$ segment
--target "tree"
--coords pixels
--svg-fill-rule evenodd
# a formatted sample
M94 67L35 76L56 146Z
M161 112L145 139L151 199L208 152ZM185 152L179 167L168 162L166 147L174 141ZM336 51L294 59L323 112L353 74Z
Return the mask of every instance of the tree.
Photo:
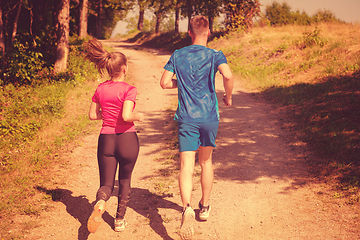
M56 72L60 72L66 70L67 66L67 62L69 51L69 36L70 28L69 24L70 20L70 0L61 0L59 8L58 18L57 37L56 60L55 59L54 71Z
M96 27L96 34L97 38L100 38L104 37L102 35L102 16L103 4L103 0L98 0L97 12Z
M181 0L176 0L175 7L175 32L178 33L179 33L179 28L180 12L180 8Z
M0 0L1 15L0 32L1 30L0 37L0 45L3 52L8 51L6 52L11 52L12 46L13 43L17 33L18 23L23 0L11 0L4 3L3 4Z
M88 0L82 0L80 1L79 10L79 21L78 34L80 38L85 38L87 35L88 16Z
M248 31L252 28L253 24L253 18L259 16L260 16L260 5L259 0L226 0L225 3L226 15L225 24L227 31L231 31L239 29L239 28Z
M18 23L20 13L22 6L22 0L18 0L20 1L17 4L17 9L15 15L15 17L13 25L12 33L11 37L10 46L9 46L11 50L12 45L16 36Z
M156 17L156 23L155 32L158 33L160 32L160 25L162 17L166 14L166 12L170 10L172 6L173 2L172 0L153 0L151 4L155 9L155 11L154 13Z
M293 22L292 19L291 8L285 1L281 4L277 3L278 2L273 2L271 6L266 6L265 15L267 19L269 19L271 25L278 26L285 25Z
M193 12L193 5L191 0L186 0L186 11L183 12L186 12L188 19L188 30L191 28L189 28L190 26L190 22Z
M106 38L110 36L117 22L124 17L125 17L127 12L130 8L134 1L110 0L89 0L89 6L88 29L88 33L99 38Z
M150 3L149 0L139 0L137 1L139 8L139 16L138 20L137 29L141 31L143 30L144 23L144 19L145 9L146 8L148 7Z
M5 46L5 39L4 30L4 26L2 18L3 13L2 15L2 13L1 0L0 3L0 53L4 54L6 49Z
M220 15L221 11L221 9L220 9L223 5L223 1L221 0L198 0L194 2L195 6L194 4L196 14L200 14L204 16L207 16L209 21L209 28L211 33L213 32L213 28L215 17L217 17Z

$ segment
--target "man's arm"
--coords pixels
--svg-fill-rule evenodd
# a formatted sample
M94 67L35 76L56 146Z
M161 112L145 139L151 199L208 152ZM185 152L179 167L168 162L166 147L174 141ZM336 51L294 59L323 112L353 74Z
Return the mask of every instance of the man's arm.
M232 104L232 100L233 82L233 75L231 70L228 64L224 63L217 68L223 77L223 83L225 91L224 97L223 100L226 106L231 106Z
M160 84L163 89L170 89L177 88L177 80L175 79L173 79L173 77L175 74L167 70L165 70L161 78Z

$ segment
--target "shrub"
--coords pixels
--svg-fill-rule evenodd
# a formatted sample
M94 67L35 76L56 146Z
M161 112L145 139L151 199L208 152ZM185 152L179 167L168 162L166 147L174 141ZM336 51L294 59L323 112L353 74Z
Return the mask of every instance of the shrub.
M303 36L301 41L296 43L300 49L305 49L303 48L311 47L315 45L317 45L321 47L325 46L327 43L327 41L320 36L320 34L321 30L317 27L314 27L316 28L312 31L309 31L305 30L305 33L304 31Z
M27 43L24 44L18 41L15 41L12 53L9 55L4 56L3 62L8 64L4 64L3 69L3 80L2 84L6 84L11 83L18 85L31 84L36 80L37 73L43 69L44 62L42 59L43 56L41 52L38 51Z
M271 25L278 26L284 25L288 24L292 22L291 17L292 19L291 12L291 8L288 4L284 2L285 3L280 4L276 2L273 2L271 6L266 6L265 15L269 20Z

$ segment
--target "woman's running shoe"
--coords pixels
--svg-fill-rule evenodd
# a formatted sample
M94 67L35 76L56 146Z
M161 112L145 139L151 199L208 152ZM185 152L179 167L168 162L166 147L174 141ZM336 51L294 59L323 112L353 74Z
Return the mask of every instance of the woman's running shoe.
M115 219L114 221L115 231L118 232L125 230L125 225L126 227L127 223L125 219Z
M105 211L106 207L106 202L103 200L99 200L95 205L92 213L88 220L87 226L90 233L95 233L98 228L101 224L102 220L102 215Z

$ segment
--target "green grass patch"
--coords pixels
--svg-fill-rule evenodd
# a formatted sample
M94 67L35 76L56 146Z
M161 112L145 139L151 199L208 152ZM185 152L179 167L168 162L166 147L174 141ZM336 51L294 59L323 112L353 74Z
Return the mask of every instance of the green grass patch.
M267 98L275 101L286 106L287 112L290 117L293 124L291 131L294 131L299 138L308 143L308 145L317 155L312 164L314 172L317 176L330 176L338 180L338 187L344 190L350 190L353 192L360 187L359 183L360 169L360 83L360 70L350 75L327 77L316 83L311 84L307 83L298 84L286 87L271 87L264 91L263 95Z
M5 239L21 239L28 229L35 224L28 222L12 222L14 215L38 215L45 209L47 198L41 192L37 190L37 186L50 186L55 183L51 174L55 166L62 165L64 160L59 156L71 148L78 137L89 133L94 125L87 117L90 100L96 86L92 80L97 77L97 71L84 58L81 51L82 47L82 40L76 45L72 45L70 51L68 71L58 74L42 71L32 81L29 85L23 84L19 85L3 84L0 88L0 176L2 180L0 184L0 218L3 219L0 230L1 237ZM25 228L20 231L10 231L10 229L20 229Z

